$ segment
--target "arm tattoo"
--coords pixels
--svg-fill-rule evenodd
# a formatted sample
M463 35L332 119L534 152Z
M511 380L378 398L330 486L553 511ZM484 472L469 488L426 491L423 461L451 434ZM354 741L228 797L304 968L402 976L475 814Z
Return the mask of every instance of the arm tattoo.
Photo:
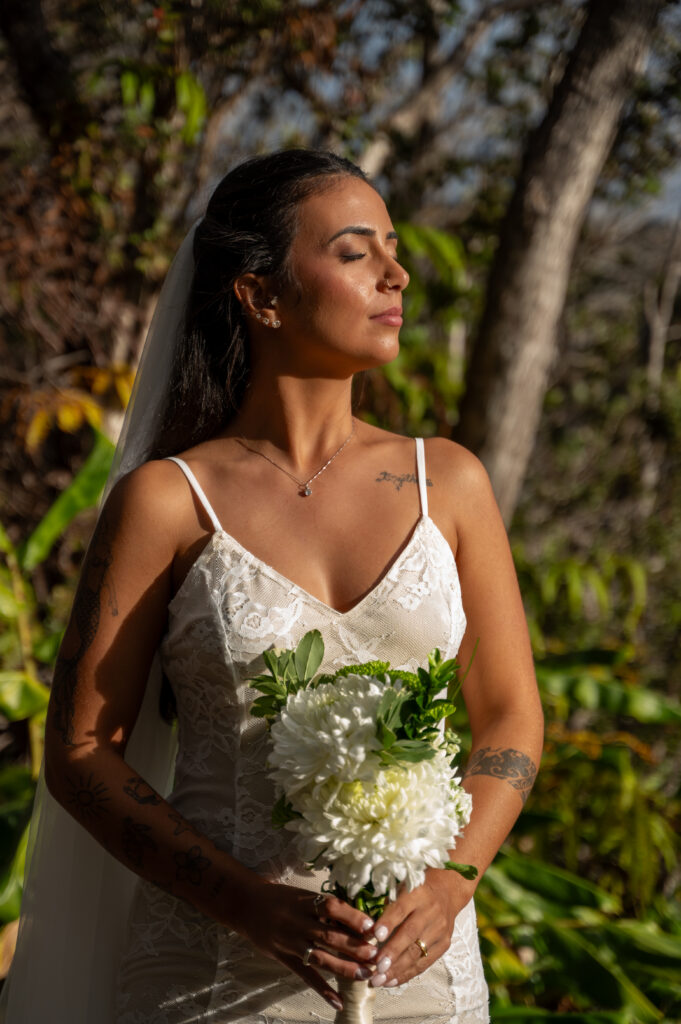
M168 816L170 820L175 824L173 835L178 835L189 832L197 836L201 835L192 824L185 821L178 813L173 811Z
M52 687L53 725L65 745L73 746L73 721L80 660L92 644L99 625L101 614L101 592L106 591L108 608L112 616L118 616L117 598L109 570L112 560L108 525L105 518L98 527L92 542L87 564L74 604L72 625L75 642L70 645L74 649L70 655L61 652L55 669Z
M505 780L518 791L524 804L536 778L537 768L533 761L526 755L520 751L510 748L497 748L485 747L473 753L465 771L464 778L474 775L486 775Z
M151 826L134 820L127 816L124 820L122 843L123 851L131 864L138 868L142 868L145 849L157 850L157 844L150 838Z
M103 812L107 810L106 805L110 800L108 788L101 782L97 783L93 781L93 774L86 777L81 775L74 777L66 777L69 790L67 798L69 804L76 808L76 813L81 819L90 820L99 818Z
M384 470L380 474L376 479L376 482L389 482L393 484L398 492L405 483L416 483L417 479L415 473L394 474ZM427 478L426 483L428 487L434 486L431 479Z
M200 846L196 845L190 848L187 852L176 852L174 855L174 860L177 866L176 875L176 880L181 881L186 880L196 886L201 884L203 871L212 865L210 859L202 855L202 851Z
M140 805L157 805L161 803L161 799L158 795L146 781L138 776L134 776L127 780L127 784L123 788L124 793L132 798Z

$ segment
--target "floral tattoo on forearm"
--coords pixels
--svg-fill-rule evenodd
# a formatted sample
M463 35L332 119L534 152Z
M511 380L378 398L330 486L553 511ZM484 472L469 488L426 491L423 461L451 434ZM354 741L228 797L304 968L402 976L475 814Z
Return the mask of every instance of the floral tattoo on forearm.
M473 753L464 773L464 779L473 775L487 775L507 781L514 789L518 791L524 804L536 778L537 768L531 758L520 751L510 748L497 748L485 747Z

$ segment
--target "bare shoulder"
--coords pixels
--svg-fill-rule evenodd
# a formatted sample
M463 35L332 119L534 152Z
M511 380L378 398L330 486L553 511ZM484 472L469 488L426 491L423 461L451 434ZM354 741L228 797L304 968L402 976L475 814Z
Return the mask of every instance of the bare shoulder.
M451 491L451 497L455 499L482 498L491 491L491 487L488 474L482 462L473 452L456 442L443 437L433 437L425 441L426 462L429 476L436 478L439 485Z
M112 488L105 505L103 516L123 528L138 531L141 539L147 535L163 542L165 546L175 548L184 528L190 507L187 487L179 467L167 460L154 460L145 463L121 477Z

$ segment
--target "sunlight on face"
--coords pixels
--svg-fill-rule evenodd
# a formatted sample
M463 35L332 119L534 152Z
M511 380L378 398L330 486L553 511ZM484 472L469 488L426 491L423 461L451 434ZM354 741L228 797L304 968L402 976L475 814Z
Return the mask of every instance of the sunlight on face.
M324 191L311 195L299 205L297 229L290 251L289 263L294 283L282 291L278 308L282 325L281 333L290 345L289 351L318 366L322 371L343 375L391 361L399 350L398 334L401 323L402 293L410 278L398 262L396 233L383 200L373 188L360 179L344 176Z

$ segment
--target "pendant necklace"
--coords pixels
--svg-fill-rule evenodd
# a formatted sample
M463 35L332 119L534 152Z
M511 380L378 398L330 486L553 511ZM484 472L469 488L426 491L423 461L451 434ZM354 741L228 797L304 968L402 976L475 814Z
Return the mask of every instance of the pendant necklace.
M312 492L310 486L311 483L324 472L333 461L342 451L351 439L355 430L354 420L351 432L336 451L324 464L318 471L305 481L300 480L287 470L281 466L264 453L252 448L246 444L244 439L240 438L235 438L245 449L261 456L282 472L284 473L298 485L298 492L301 497L305 497L310 496Z

